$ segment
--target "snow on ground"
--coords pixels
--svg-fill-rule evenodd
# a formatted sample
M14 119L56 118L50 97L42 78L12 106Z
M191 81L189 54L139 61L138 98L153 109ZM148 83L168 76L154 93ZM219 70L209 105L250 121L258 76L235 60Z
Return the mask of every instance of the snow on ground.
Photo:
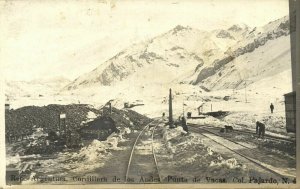
M209 166L214 167L220 167L225 166L230 169L232 169L236 168L240 166L234 158L225 159L220 155L215 152L209 147L205 146L202 140L198 135L191 133L189 135L184 131L183 131L182 127L178 127L176 128L171 130L166 128L164 129L163 134L163 139L166 144L167 149L173 153L173 154L179 151L184 151L184 149L190 150L190 149L193 145L203 147L205 155L204 156L208 155L209 156L214 156L216 157L211 159L214 159L210 161ZM199 155L196 150L195 153L191 156L185 156L180 162L183 164L192 164L196 162L202 156L203 156L200 151Z
M241 143L253 149L253 150L259 154L253 156L257 157L257 161L270 168L284 175L295 177L295 170L294 166L295 160L295 155L292 147L288 146L284 143L258 139L251 135L246 135L242 137L240 135L232 136L227 133L225 138L206 133L198 134L193 132L186 134L181 127L170 129L167 127L160 127L160 133L163 133L163 137L160 141L161 145L155 147L156 154L160 166L165 168L160 171L163 177L169 175L178 174L193 178L195 175L205 177L209 174L209 176L217 178L221 175L221 178L226 178L228 182L234 177L241 176L248 177L253 175L265 177L271 173L262 171L251 163L231 152L224 149L225 147L220 146L210 140L213 139L218 142L238 151L243 154L249 153L249 150L237 144L231 142L225 139L226 137L230 138L236 142ZM273 149L277 149L277 151L273 153ZM168 162L168 164L164 164L163 162Z
M175 119L183 113L192 112L192 116L197 116L198 112L197 108L203 104L203 112L218 111L229 111L230 113L223 121L229 124L242 124L253 129L253 124L256 119L266 123L267 130L283 133L285 132L285 119L284 94L291 91L290 80L290 69L283 72L254 83L250 85L245 89L236 90L230 89L207 92L204 91L198 86L183 84L172 84L168 85L152 84L145 84L144 86L128 85L118 85L109 87L89 88L83 91L75 91L71 94L63 94L60 96L54 96L47 98L38 98L22 97L11 102L12 108L21 107L27 105L45 105L51 103L59 104L78 103L78 102L91 104L97 107L101 107L111 99L113 107L123 108L125 102L133 103L138 102L145 104L141 106L136 106L132 108L133 110L150 117L161 117L163 112L168 116L168 102L169 88L172 88L174 117ZM204 123L213 123L218 125L222 124L218 120L207 118ZM274 114L271 114L269 108L271 102L275 107ZM228 96L230 100L224 100L224 96Z
M106 159L110 156L109 152L107 152L107 149L109 149L109 145L104 142L99 141L97 140L93 140L88 146L84 147L77 153L61 152L63 153L58 154L57 163L62 162L63 162L67 160L70 161L61 168L63 168L68 170L73 173L82 173L86 171L90 171L97 167L99 167L103 166Z
M14 164L12 165L17 165L21 160L19 154L13 155L7 154L6 157L6 166L8 166Z
M90 111L89 110L87 117L87 119L93 119L97 118L97 116L94 112Z
M209 146L203 141L204 139L203 137L197 134L193 133L186 134L180 126L174 129L170 129L166 127L163 127L161 132L163 133L163 138L160 142L162 145L155 147L156 155L159 161L158 160L158 165L165 168L159 171L163 179L169 175L176 175L180 174L188 178L194 178L196 175L202 177L209 176L217 178L225 178L240 174L244 172L246 167L240 162L234 158L227 155L223 155L217 152Z
M291 70L289 69L273 76L267 77L244 88L239 90L233 90L231 89L208 92L202 92L202 95L199 95L198 100L189 100L184 103L188 105L185 109L192 112L192 116L196 116L198 115L196 103L199 105L203 105L203 112L216 111L229 111L229 115L220 121L220 120L213 118L207 118L203 120L192 120L193 123L208 124L218 126L231 125L235 125L235 127L241 127L241 125L246 128L254 129L256 120L266 124L267 133L271 131L277 133L286 134L285 111L284 94L291 92ZM271 103L273 103L275 107L273 115L272 115L269 108ZM229 97L229 100L224 100L225 95Z
M125 141L122 136L130 131L125 128L117 134L115 133L108 137L106 141L101 141L95 140L91 141L85 146L78 150L66 150L54 154L49 157L43 158L45 157L38 154L31 155L27 155L11 154L10 148L9 144L7 147L7 151L6 162L7 166L20 166L25 163L34 165L34 171L31 173L36 175L49 176L54 175L59 176L63 176L89 173L95 169L104 166L105 162L109 160L111 156L111 150L122 150L126 147L118 147L118 143Z

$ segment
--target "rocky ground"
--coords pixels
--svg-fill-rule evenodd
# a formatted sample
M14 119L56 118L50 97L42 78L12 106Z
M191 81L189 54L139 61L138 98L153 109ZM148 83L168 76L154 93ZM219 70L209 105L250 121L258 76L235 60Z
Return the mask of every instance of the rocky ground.
M282 179L277 176L267 171L238 155L221 146L213 140L192 131L188 134L180 128L172 129L164 128L160 128L156 135L157 144L156 151L161 175L165 182L177 183L177 179L185 178L188 183L198 182L203 183L218 183L220 182L233 183L237 182L236 178L245 178L245 182L249 182L250 177L272 178ZM216 138L222 143L233 149L238 149L238 152L246 155L267 166L293 178L295 178L296 171L295 166L296 159L295 156L295 144L291 144L287 149L282 147L287 144L280 143L276 143L266 140L258 140L256 136L239 134L235 135L231 133L227 135L227 132L225 138ZM248 146L252 147L255 152L252 152L247 149L232 143L228 142L226 138L236 141ZM268 146L272 143L272 147Z
M37 183L32 178L45 176L48 177L54 176L64 177L70 175L79 176L92 172L96 169L103 166L113 156L112 151L123 149L117 145L119 142L124 141L123 135L132 131L134 133L141 129L141 128L152 120L134 111L125 109L121 110L113 108L110 116L115 121L116 125L120 132L111 134L105 141L91 140L82 140L78 132L78 137L71 142L78 144L71 147L56 142L61 140L59 136L54 142L46 143L49 138L49 131L56 130L58 123L58 118L60 113L65 112L67 116L67 124L72 132L76 133L78 129L86 126L88 122L103 114L108 115L108 109L104 107L101 111L88 105L76 104L72 105L50 105L42 107L25 107L7 112L6 117L6 126L7 134L17 134L26 132L26 136L6 143L6 164L7 168L15 168L19 170L26 169L22 173L25 179L24 184ZM27 127L19 127L23 129L16 129L21 123ZM47 183L46 179L44 182Z
M161 124L155 129L154 140L154 150L156 154L160 176L163 183L237 183L241 182L248 183L265 182L261 180L259 181L251 180L251 177L255 178L276 179L276 182L282 182L281 178L260 167L246 159L222 146L215 142L208 133L203 133L194 132L191 126L188 134L179 127L170 130L166 124ZM94 140L86 143L83 147L76 149L64 149L50 155L41 154L27 155L13 154L17 151L13 150L12 145L7 145L8 157L6 166L10 167L13 165L20 167L25 164L33 165L31 169L26 172L26 180L22 184L60 183L71 184L85 184L124 183L128 164L129 156L134 142L142 126L134 128L127 127L122 129L120 133L112 135L105 141ZM281 142L275 142L265 139L258 139L255 135L247 134L223 133L221 137L215 139L224 144L228 143L228 147L236 149L240 152L271 168L287 176L292 183L295 174L295 144L285 144ZM54 176L67 179L63 181L42 180L44 181L32 181L32 178L50 178ZM235 144L231 144L227 139L231 140L249 147L256 152L255 153ZM210 127L210 131L220 134L216 124L214 129ZM20 145L20 141L14 145Z

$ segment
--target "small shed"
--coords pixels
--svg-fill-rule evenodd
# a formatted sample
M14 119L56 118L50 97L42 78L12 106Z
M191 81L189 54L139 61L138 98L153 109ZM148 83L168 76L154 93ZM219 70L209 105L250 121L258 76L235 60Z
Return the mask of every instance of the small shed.
M125 102L124 104L124 108L129 108L129 102Z
M114 120L110 117L106 116L101 116L93 121L86 123L88 124L87 126L80 129L80 133L83 139L91 139L106 140L107 137L114 132L118 132L119 131L116 127Z
M11 110L10 109L10 104L6 103L5 106L5 111Z
M285 105L286 123L286 128L287 132L296 132L296 92L294 91L295 92L291 92L284 95L285 101Z

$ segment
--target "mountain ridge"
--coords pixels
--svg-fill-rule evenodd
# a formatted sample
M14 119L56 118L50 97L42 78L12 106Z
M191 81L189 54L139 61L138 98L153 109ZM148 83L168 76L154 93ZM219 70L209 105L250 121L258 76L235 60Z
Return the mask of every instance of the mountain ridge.
M236 24L226 29L214 30L210 32L196 29L186 26L177 25L172 29L158 36L143 42L134 44L123 50L90 72L80 76L63 88L63 92L92 86L111 86L125 80L140 71L146 69L145 73L145 78L152 78L155 74L155 69L159 69L170 70L167 72L174 72L174 74L167 73L167 77L161 76L162 83L174 81L181 83L187 83L195 85L203 84L208 78L214 75L223 67L238 57L248 53L251 53L271 40L275 40L280 37L289 35L289 20L287 16L271 22L264 26L259 28L251 28L246 25L240 25ZM184 78L181 82L177 79L179 75ZM147 69L154 69L150 73ZM139 76L135 78L139 81Z

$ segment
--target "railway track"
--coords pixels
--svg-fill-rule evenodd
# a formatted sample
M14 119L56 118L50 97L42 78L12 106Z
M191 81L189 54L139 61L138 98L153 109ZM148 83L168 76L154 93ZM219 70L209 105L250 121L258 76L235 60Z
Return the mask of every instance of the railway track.
M297 142L295 140L279 137L266 134L265 133L265 138L266 138L270 140L284 142L289 143L293 143ZM200 127L212 129L221 129L221 127L214 127L205 125L189 124L189 126L195 127L199 128L197 127ZM252 135L257 133L245 130L240 130L234 129L233 132L245 134L250 134Z
M296 141L296 140L284 138L270 135L266 134L265 133L265 138L267 138L271 140L281 141L284 142L295 143ZM254 134L256 133L249 131L245 130L241 131L243 130L235 130L235 132L244 133L250 134ZM236 124L240 126L246 126L244 125L240 124Z
M238 146L242 146L241 147L248 150L249 152L247 153L259 154L259 152L247 146L234 141L226 138L224 138L220 135L216 134L216 133L203 128L196 127L192 127L190 130L203 136L207 138L208 138L218 144L230 151L249 161L259 167L271 173L279 178L283 178L288 177L293 178L294 176L295 175L285 174L283 176L283 174L270 168L272 166L266 165L268 164L261 163L256 159L250 157L244 153L238 151L237 149L241 149L236 147ZM222 138L224 141L228 141L235 144L235 148L229 147L223 143L208 135L205 133L209 133L208 134Z
M161 182L161 178L159 172L159 170L155 153L154 144L154 134L155 130L159 123L159 120L155 120L150 123L144 127L137 137L133 145L129 159L125 179L125 183L157 183Z

